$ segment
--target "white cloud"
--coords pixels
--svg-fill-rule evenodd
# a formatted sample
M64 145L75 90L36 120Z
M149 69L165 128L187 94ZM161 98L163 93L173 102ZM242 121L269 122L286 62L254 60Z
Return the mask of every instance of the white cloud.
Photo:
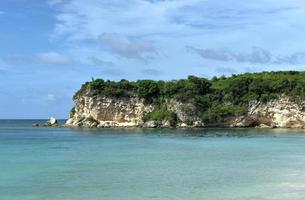
M214 49L208 48L202 49L194 47L189 46L185 47L189 50L198 54L203 58L206 59L222 61L232 61L244 63L244 62L253 63L261 63L259 64L269 63L272 61L272 57L271 53L261 48L255 47L253 47L251 52L249 53L238 53L223 49Z
M291 54L292 55L280 56L276 56L274 55L270 52L264 49L257 47L253 47L251 52L247 53L248 52L239 53L241 52L235 52L228 50L224 49L200 48L193 47L191 46L187 46L186 49L192 52L194 52L201 56L203 58L209 60L213 60L226 62L230 61L243 63L262 64L290 64L294 65L299 64L304 64L305 62L305 53L300 52Z
M3 59L6 63L13 64L25 64L23 63L30 64L38 64L57 65L65 65L72 64L73 62L73 60L68 56L55 52L42 52L44 53L30 54L12 54L4 56L3 55Z
M40 53L35 56L38 61L42 63L48 64L52 64L65 65L70 64L72 63L72 59L69 57L65 55L60 54L56 52L48 52L46 53Z
M123 1L119 0L106 1L102 0L92 0L89 5L86 0L73 0L60 7L59 12L56 16L57 22L54 34L54 38L65 37L70 40L96 39L101 34L110 30L124 33L124 35L135 35L148 34L162 32L174 32L173 28L178 26L171 23L168 18L171 12L174 12L177 8L198 2L200 0L177 1L160 1L152 3L153 2L138 0L127 0Z
M292 64L290 65L304 64L305 62L305 53L303 52L297 52L299 53L295 53L291 55L289 55L282 57L277 57L276 63L279 64Z
M102 45L104 45L114 54L124 58L133 59L145 60L150 59L154 57L158 54L155 48L152 44L151 42L141 40L137 39L134 39L117 34L110 34L104 33L99 36L98 40L100 41Z
M227 28L238 29L242 27L255 26L257 27L261 25L270 24L270 20L276 20L280 17L284 16L288 16L305 7L299 0L283 1L279 2L275 0L261 0L248 2L233 0L220 1L210 0L189 0L185 1L177 0L165 0L161 1L149 0L144 1L142 0L114 0L110 1L106 0L91 0L90 4L85 0L62 1L58 0L52 0L62 2L61 6L57 9L56 17L57 21L53 37L65 37L71 40L96 39L101 34L109 30L119 32L129 36L143 35L148 34L191 34L198 33L198 29L209 30L217 29L226 30Z
M115 64L114 63L110 61L106 61L96 57L90 57L87 59L91 60L92 63L97 66L104 67L115 67Z
M305 3L300 0L256 0L250 1L228 0L224 1L206 0L117 0L91 0L89 4L87 0L60 1L54 0L50 5L54 5L56 22L51 38L66 45L69 53L86 64L95 62L91 58L102 58L108 62L103 64L113 63L117 66L133 68L142 75L143 63L138 60L151 62L145 62L144 69L156 66L163 66L162 72L168 71L183 74L198 73L191 70L198 66L211 66L221 59L224 64L241 63L238 67L243 68L237 71L244 71L250 64L261 65L267 64L281 66L285 64L297 65L303 61L300 54L294 56L294 52L305 52L303 36L305 25L302 20L305 16ZM201 59L185 52L185 46L200 47L207 50L203 53L206 59ZM259 49L253 49L252 46L259 46ZM219 49L225 49L222 53ZM158 56L163 54L167 56Z

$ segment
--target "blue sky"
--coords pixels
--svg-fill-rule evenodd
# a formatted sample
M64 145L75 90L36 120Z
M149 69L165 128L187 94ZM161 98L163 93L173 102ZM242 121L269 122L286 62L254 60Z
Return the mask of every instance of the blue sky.
M208 77L237 73L252 72L267 70L305 70L305 42L304 38L305 26L305 5L303 0L225 0L219 1L211 0L52 0L0 0L0 79L0 118L46 118L52 116L59 118L67 118L69 110L73 106L72 95L80 88L80 84L94 77L117 80L124 78L132 80L141 79L175 79L185 77L189 74Z

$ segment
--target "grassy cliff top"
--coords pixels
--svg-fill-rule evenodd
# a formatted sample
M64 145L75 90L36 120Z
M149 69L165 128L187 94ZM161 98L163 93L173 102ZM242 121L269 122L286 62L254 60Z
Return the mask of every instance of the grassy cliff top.
M182 100L187 100L196 96L214 95L219 96L221 93L223 100L227 101L254 100L262 100L272 98L276 95L281 94L286 94L287 96L304 98L305 94L305 72L291 71L280 71L276 72L246 73L245 74L233 75L229 77L213 77L211 80L194 76L187 76L189 78L169 81L142 80L136 81L129 81L124 79L120 81L112 81L100 79L96 79L85 83L75 96L86 93L90 91L92 95L101 95L113 97L127 97L135 94L148 100L164 97L170 97Z

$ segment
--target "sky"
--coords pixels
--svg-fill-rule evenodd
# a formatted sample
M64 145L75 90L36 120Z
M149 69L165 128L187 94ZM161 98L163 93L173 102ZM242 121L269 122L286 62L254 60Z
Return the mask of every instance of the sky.
M305 70L305 56L305 5L304 0L158 0L1 0L0 7L0 119L48 118L52 116L59 118L67 118L70 110L73 106L72 96L80 88L81 84L94 78L117 80L157 79L169 80L183 78L189 75L195 75L209 78L223 75L274 70Z

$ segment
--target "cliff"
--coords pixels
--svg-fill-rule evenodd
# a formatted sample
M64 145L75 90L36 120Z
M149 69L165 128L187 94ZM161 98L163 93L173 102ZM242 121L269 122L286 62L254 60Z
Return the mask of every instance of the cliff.
M287 97L282 96L278 99L269 101L267 103L257 102L253 102L249 105L248 110L246 115L236 118L231 125L233 127L259 127L263 128L267 127L274 128L304 128L305 124L305 102L299 102L297 103L292 101Z
M70 113L70 117L66 123L67 126L78 127L148 127L152 128L161 127L167 128L172 127L235 127L288 128L303 128L305 124L305 72L262 72L264 73L245 74L228 77L214 78L210 80L193 76L183 79L171 81L164 81L142 80L134 82L123 80L117 82L113 81L105 81L101 79L93 80L82 85L81 89L74 95L75 106Z
M93 96L84 95L75 98L75 106L70 113L70 117L65 125L79 127L152 127L225 127L235 127L288 128L303 128L305 125L305 103L296 103L292 101L287 97L283 97L263 103L258 101L251 102L248 107L246 114L234 117L229 117L221 122L215 123L204 123L196 114L196 107L189 103L184 103L173 100L166 100L166 107L177 115L178 121L177 125L171 124L168 120L156 121L150 121L144 122L143 119L145 115L154 111L155 106L151 104L145 104L143 99L135 96L122 98ZM188 106L188 110L184 109Z
M141 99L135 96L122 98L93 96L87 94L82 96L78 96L74 101L76 106L71 110L69 119L66 124L70 126L91 127L134 127L143 124L142 119L145 113L150 112L154 109L152 105L144 105L143 99Z
M92 96L88 94L78 96L74 99L75 107L71 110L69 118L66 123L67 126L78 127L90 127L88 128L96 127L148 127L146 128L163 127L201 127L204 125L195 114L195 107L190 104L186 104L172 100L166 101L166 108L176 114L178 119L178 124L172 124L169 120L165 119L161 121L151 120L145 122L143 118L148 114L153 112L155 110L156 106L152 104L148 104L144 103L144 99L136 96L118 98L116 97L110 97ZM183 110L187 105L190 110L187 111Z

